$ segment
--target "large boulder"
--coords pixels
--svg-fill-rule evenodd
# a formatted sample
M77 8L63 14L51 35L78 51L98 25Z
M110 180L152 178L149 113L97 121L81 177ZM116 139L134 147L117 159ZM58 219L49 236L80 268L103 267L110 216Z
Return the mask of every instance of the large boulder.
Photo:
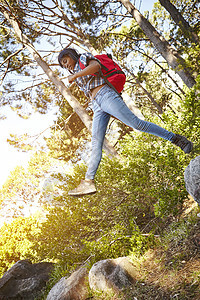
M9 300L13 299L18 300L33 300L40 295L42 290L46 285L46 284L49 279L50 274L53 268L53 264L45 262L34 264L27 260L21 260L14 264L3 276L0 280L0 300Z
M64 277L59 280L57 284L53 286L48 295L46 300L83 300L87 298L88 292L88 288L87 284L88 280L88 270L85 268L81 268L76 271L69 277L68 278Z
M186 188L188 192L199 205L200 205L200 156L197 156L195 159L191 160L188 166L186 167L184 175L185 183Z
M112 259L108 259L100 261L94 264L91 269L89 273L89 280L90 288L94 290L101 291L108 293L112 290L117 291L115 292L120 292L122 289L130 287L134 282L135 269L133 265L128 259L127 257L120 257L122 258Z

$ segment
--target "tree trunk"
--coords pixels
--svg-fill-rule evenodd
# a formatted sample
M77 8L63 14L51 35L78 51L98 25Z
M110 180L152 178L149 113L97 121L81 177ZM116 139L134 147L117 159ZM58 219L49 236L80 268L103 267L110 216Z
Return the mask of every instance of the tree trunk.
M198 44L200 44L199 38L198 38L197 34L194 33L192 28L189 24L184 18L176 7L168 0L159 0L160 3L170 14L175 23L179 26L184 36L188 39L193 43Z
M185 65L184 61L179 55L176 50L172 48L168 42L162 37L145 17L135 8L129 0L118 0L118 2L121 2L133 17L146 35L154 45L155 47L160 53L167 62L172 68L180 77L186 85L186 86L190 88L196 83L194 79L189 72L185 67Z
M48 77L53 82L60 92L62 94L69 104L74 110L83 122L88 130L89 130L90 133L92 129L92 121L90 117L78 101L70 92L66 87L64 84L54 73L36 50L33 45L29 42L29 40L26 35L23 34L15 18L12 17L7 10L3 7L1 7L3 13L5 17L9 22L13 28L15 33L17 37L20 41L27 49L30 52L37 63L43 70ZM104 149L107 155L112 156L114 156L119 158L119 156L116 151L110 144L106 138L105 137L104 144Z

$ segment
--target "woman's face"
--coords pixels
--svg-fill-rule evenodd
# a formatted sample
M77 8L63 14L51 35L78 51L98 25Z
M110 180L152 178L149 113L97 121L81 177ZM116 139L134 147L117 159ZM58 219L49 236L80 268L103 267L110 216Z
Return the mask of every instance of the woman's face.
M76 63L75 59L74 61L70 56L66 56L62 58L61 63L63 67L68 69L72 71L73 71Z

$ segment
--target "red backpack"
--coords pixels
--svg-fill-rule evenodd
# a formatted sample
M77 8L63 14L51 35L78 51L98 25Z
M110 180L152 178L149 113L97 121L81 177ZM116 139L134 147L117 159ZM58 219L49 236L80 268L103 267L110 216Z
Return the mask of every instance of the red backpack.
M95 59L96 57L101 65L101 71L100 69L101 75L105 80L107 84L119 93L121 93L124 87L125 81L126 81L126 77L124 73L120 67L117 63L113 61L111 55L107 54L103 54L101 55L97 55L96 54ZM79 60L79 64L81 68L82 69L86 68L85 67ZM96 76L99 74L97 73L93 74L92 75Z

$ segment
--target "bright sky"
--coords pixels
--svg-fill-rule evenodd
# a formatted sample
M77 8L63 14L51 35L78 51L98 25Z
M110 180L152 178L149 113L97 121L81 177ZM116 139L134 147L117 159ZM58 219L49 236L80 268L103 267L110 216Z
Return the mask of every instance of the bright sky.
M10 110L10 111L6 112L7 119L3 121L0 120L0 130L1 134L0 139L1 143L0 150L0 189L3 184L7 178L10 173L16 166L26 164L29 158L29 154L19 152L11 146L6 142L9 137L10 133L16 134L20 134L27 133L31 135L35 135L40 133L51 125L56 118L54 110L46 115L35 114L29 120L24 120L16 115L16 113ZM150 11L152 10L155 0L136 0L135 3L136 7L140 9L141 12L149 10Z
M13 147L6 142L9 137L10 133L15 134L22 134L27 133L32 136L39 134L50 126L56 118L55 109L51 112L46 115L42 115L37 113L29 118L31 119L25 120L17 116L16 113L10 110L6 113L7 119L3 121L0 121L1 142L0 153L0 188L5 181L10 173L16 166L21 165L25 165L28 161L30 154L18 151ZM44 134L48 134L48 129Z

